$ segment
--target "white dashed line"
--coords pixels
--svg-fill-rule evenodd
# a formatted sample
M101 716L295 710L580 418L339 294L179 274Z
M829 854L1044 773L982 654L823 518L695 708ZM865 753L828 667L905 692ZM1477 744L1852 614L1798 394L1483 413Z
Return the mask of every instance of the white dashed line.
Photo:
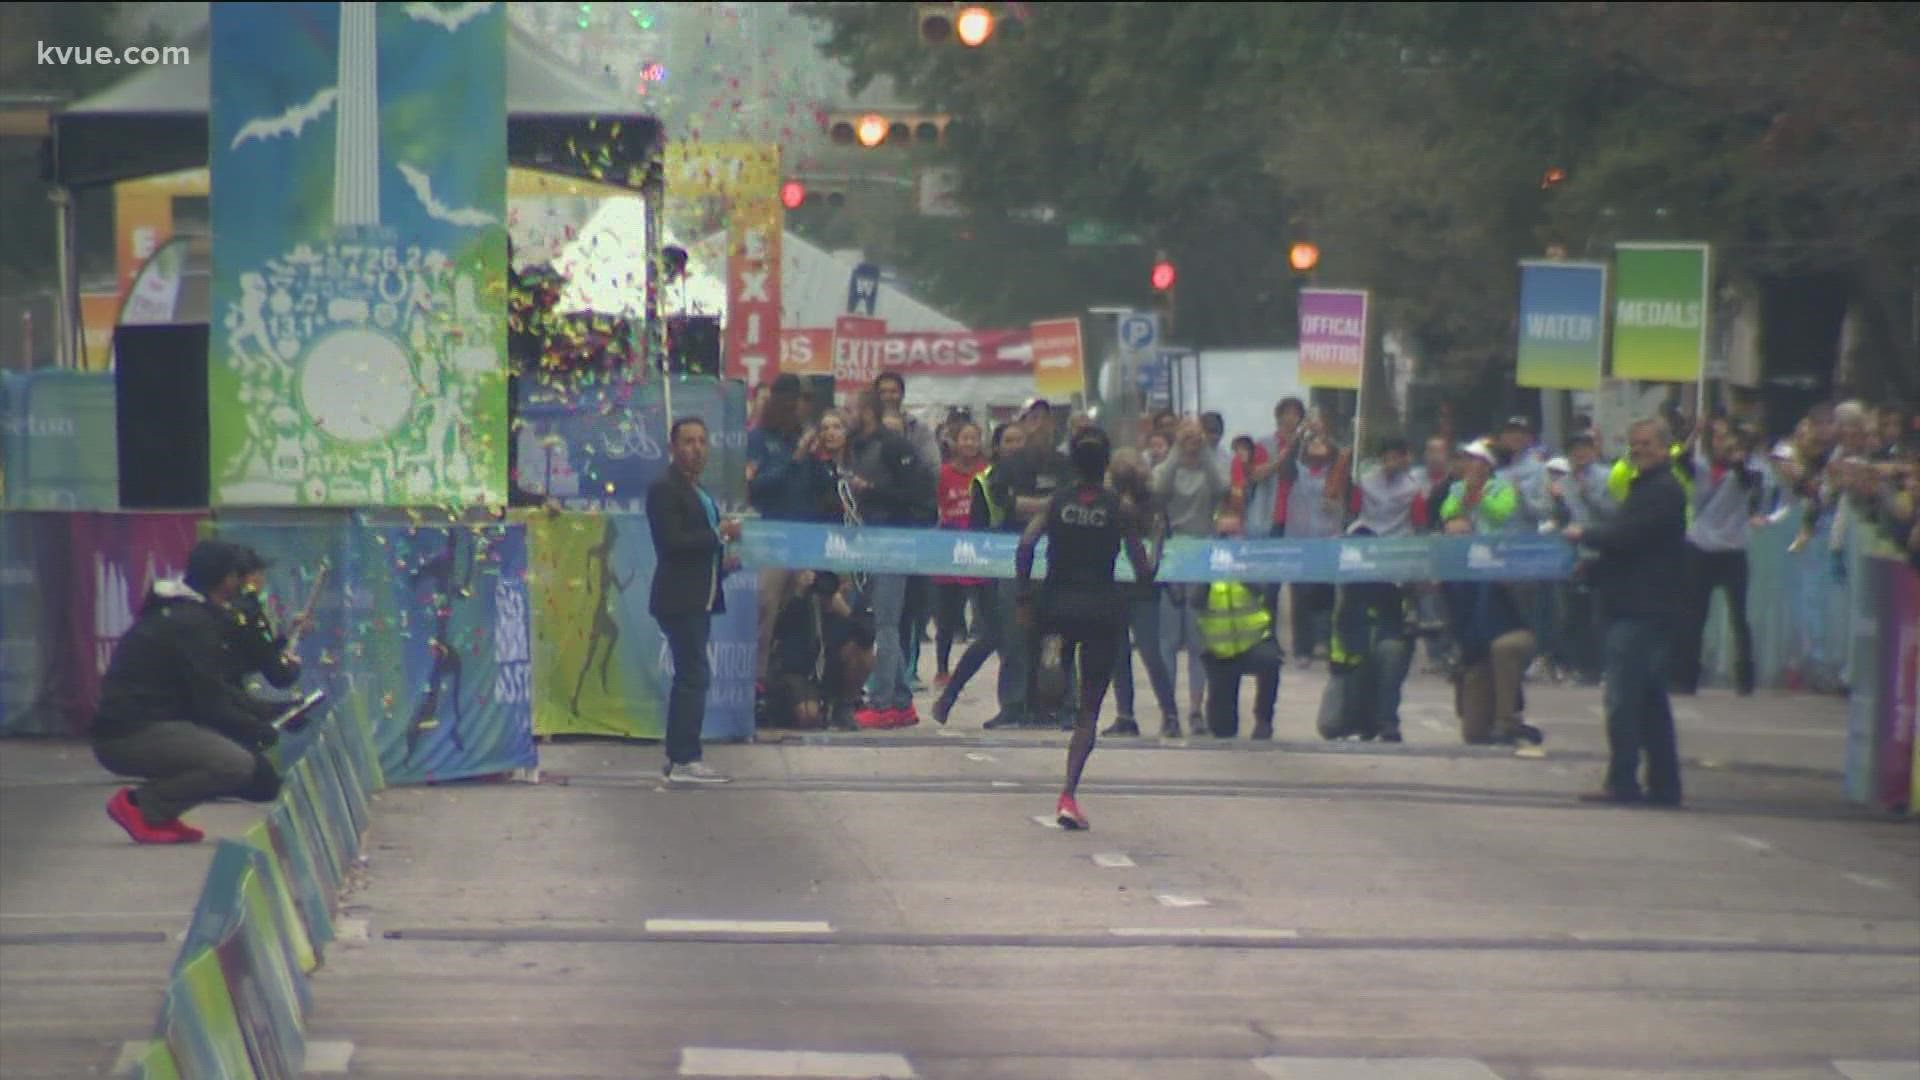
M1017 782L998 780L990 781L990 786L996 788L1016 788L1020 786Z
M1593 944L1641 943L1657 945L1737 945L1756 944L1759 940L1751 937L1731 936L1684 935L1662 935L1652 936L1627 932L1573 932L1568 935L1575 941Z
M1153 939L1233 939L1296 940L1301 936L1297 930L1272 928L1234 928L1230 927L1186 928L1121 927L1109 929L1109 934L1115 937Z
M1429 730L1440 733L1446 733L1452 730L1450 726L1438 720L1423 717L1420 721L1421 726Z
M780 934L807 934L832 933L832 928L829 923L822 921L741 920L652 918L645 921L644 927L647 933L703 933Z
M826 1053L807 1051L776 1051L689 1047L682 1049L679 1076L699 1077L861 1078L876 1078L880 1080L913 1080L917 1076L906 1056L892 1053Z
M1849 881L1867 888L1878 890L1890 890L1894 887L1885 880L1852 872L1847 872L1842 875Z
M1107 869L1117 869L1132 868L1137 865L1130 857L1123 853L1114 852L1112 853L1097 853L1090 856L1096 866Z
M343 943L364 943L370 940L369 920L358 918L342 918L335 923L335 939Z
M1833 1061L1833 1068L1848 1080L1920 1080L1920 1061Z
M1061 827L1056 817L1043 815L1035 815L1030 820L1044 828L1059 830Z
M1500 1080L1499 1076L1483 1063L1469 1059L1422 1058L1339 1058L1266 1057L1251 1062L1256 1069L1275 1080Z
M1768 852L1773 850L1772 845L1764 840L1739 834L1731 834L1731 839L1740 844L1756 852Z
M988 763L996 761L994 757L988 754L979 752L970 752L965 755L967 760L975 762Z
M1164 906L1174 908L1188 908L1210 906L1210 902L1203 897L1187 894L1163 893L1154 893L1155 900Z
M303 1074L323 1074L344 1075L350 1072L350 1062L356 1045L349 1041L319 1041L306 1043Z

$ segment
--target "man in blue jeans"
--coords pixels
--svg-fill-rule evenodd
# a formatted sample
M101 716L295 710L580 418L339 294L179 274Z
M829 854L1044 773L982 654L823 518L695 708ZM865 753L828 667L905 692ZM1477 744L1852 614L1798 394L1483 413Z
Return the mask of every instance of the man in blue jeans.
M720 520L715 500L697 482L708 460L708 432L703 420L690 417L675 420L670 432L671 467L648 491L646 512L658 562L651 586L649 610L666 637L674 667L668 702L665 779L671 783L724 784L729 778L702 763L701 727L712 675L707 650L713 613L724 612L723 578L736 561L725 554L725 544L740 539L740 523Z
M1629 461L1637 473L1617 513L1603 524L1569 526L1561 535L1600 554L1589 574L1604 610L1605 707L1611 758L1602 789L1581 797L1588 802L1679 807L1682 793L1676 734L1667 687L1670 628L1680 622L1687 596L1686 495L1672 471L1668 450L1672 439L1664 422L1649 420L1634 425L1629 436ZM1637 777L1643 755L1648 768L1644 792Z

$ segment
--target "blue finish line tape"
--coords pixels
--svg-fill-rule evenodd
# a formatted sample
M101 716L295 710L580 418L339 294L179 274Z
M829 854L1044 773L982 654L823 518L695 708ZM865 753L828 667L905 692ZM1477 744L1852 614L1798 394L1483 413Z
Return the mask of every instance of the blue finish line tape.
M1548 581L1569 578L1575 561L1575 547L1556 535L1506 534L1485 536L1290 540L1204 540L1177 538L1167 542L1159 582L1324 583L1454 581ZM1012 579L1018 538L1015 534L875 527L849 528L754 519L744 522L742 538L734 548L745 567L826 570L847 573L963 576ZM1119 562L1121 580L1130 579L1130 567L1123 555ZM1044 574L1044 541L1035 568L1036 579Z

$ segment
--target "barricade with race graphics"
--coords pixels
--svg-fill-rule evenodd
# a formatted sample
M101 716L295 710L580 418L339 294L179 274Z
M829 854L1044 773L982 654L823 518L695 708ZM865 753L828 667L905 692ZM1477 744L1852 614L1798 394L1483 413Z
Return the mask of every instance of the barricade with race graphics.
M241 842L220 840L172 972L153 1038L127 1058L133 1077L187 1077L214 1080L275 1080L301 1076L307 1052L306 1020L313 1006L308 979L334 940L340 893L361 854L371 795L385 786L370 728L338 710L329 710L273 750L284 779L282 794Z

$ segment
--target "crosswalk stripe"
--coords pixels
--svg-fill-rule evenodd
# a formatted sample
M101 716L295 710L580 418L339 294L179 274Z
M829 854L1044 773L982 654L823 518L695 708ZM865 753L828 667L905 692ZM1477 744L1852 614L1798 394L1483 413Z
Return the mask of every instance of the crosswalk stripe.
M832 933L832 926L822 921L742 920L650 918L645 921L644 928L649 933L732 933L755 934L799 934Z
M1502 1080L1499 1076L1483 1063L1469 1059L1425 1058L1332 1058L1269 1057L1254 1060L1253 1064L1261 1073L1276 1080Z
M884 1080L914 1080L916 1074L906 1056L893 1053L836 1053L688 1047L682 1050L679 1075L694 1077L850 1078Z

